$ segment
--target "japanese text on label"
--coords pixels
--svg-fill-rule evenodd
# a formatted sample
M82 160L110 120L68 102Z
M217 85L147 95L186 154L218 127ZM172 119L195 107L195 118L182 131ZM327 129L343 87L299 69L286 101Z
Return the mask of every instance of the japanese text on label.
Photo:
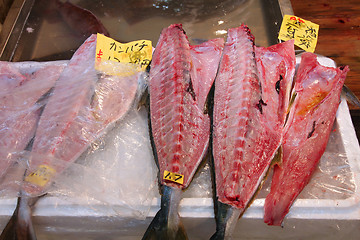
M148 40L143 40L135 41L127 43L120 43L116 41L101 34L97 34L96 56L96 63L100 62L104 60L108 60L117 62L138 64L143 70L147 67L151 60L152 56L152 42Z
M309 52L314 52L316 47L319 29L319 25L292 15L284 15L283 21L280 30L278 38L285 41L292 39L294 39L294 44L299 47Z

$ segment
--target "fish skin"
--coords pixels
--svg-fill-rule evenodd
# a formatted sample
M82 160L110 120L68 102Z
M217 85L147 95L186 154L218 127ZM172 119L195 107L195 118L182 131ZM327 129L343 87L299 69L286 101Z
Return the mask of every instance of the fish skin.
M261 188L271 166L276 153L281 144L283 127L289 102L289 98L292 79L295 71L295 57L293 40L266 48L254 47L254 38L247 27L243 25L234 29L229 29L228 36L218 74L215 80L214 109L213 116L213 164L215 172L215 179L217 200L214 205L218 208L216 215L217 229L212 239L230 239L237 221L226 222L232 215L241 216L250 205ZM229 204L227 208L222 207Z
M162 187L162 206L144 234L143 239L188 239L177 211L181 198L181 191L189 185L199 165L207 152L210 132L210 116L204 112L207 95L210 90L216 74L219 59L220 59L223 40L219 39L212 40L197 46L190 46L186 35L181 24L173 24L162 31L153 56L150 73L150 108L149 115L151 141L155 158L159 169L159 183ZM165 170L184 175L184 183L180 184L163 180ZM165 205L165 199L171 199Z
M32 212L32 208L39 198L40 197L35 197L35 198L24 195L21 193L17 201L17 205L14 213L5 227L0 236L0 240L35 240L37 239L31 219Z
M349 70L348 66L341 68L335 68L323 67L317 62L316 55L311 53L304 53L296 75L294 91L296 95L294 102L291 107L288 120L285 127L285 132L282 146L283 148L283 157L281 166L275 164L270 193L266 198L264 208L264 222L270 225L281 225L292 204L309 181L326 147L339 103L341 91L345 80L346 75Z
M106 36L111 36L107 30L101 22L92 12L86 9L80 7L68 1L64 2L57 0L55 2L56 9L60 14L69 27L74 30L74 32L83 36L88 37L92 34L102 33Z
M162 186L161 203L161 210L157 212L156 216L154 218L147 229L142 239L143 240L172 239L181 240L188 239L188 238L183 225L181 222L178 210L181 198L181 189L177 188L169 187L164 185Z

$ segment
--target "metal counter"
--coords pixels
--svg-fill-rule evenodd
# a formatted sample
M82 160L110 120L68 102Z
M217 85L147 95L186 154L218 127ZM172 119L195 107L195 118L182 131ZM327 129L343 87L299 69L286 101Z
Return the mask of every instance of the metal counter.
M255 37L256 45L265 47L277 43L277 34L282 20L282 16L285 12L292 13L290 1L286 0L189 0L178 1L174 0L161 0L156 1L146 0L138 1L132 0L100 0L96 1L76 0L69 1L94 13L101 21L110 33L110 37L121 42L127 42L142 39L148 39L153 41L153 46L155 46L162 29L173 23L182 23L191 43L196 44L205 40L218 37L226 37L227 29L238 26L243 23L248 25ZM9 61L27 61L31 60L42 61L69 59L75 51L88 36L78 34L80 30L66 24L53 7L55 0L15 0L4 23L3 30L0 35L0 60Z

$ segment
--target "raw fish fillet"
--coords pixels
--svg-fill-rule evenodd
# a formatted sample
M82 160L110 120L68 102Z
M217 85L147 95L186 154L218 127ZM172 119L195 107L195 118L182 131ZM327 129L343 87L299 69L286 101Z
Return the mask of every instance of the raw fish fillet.
M282 164L274 166L274 174L272 180L271 190L265 201L265 210L264 221L270 225L281 225L284 218L296 198L309 181L326 147L339 103L341 90L345 80L346 75L349 70L348 66L339 68L332 68L321 66L317 61L316 55L311 53L304 53L296 75L294 93L295 99L290 110L289 117L285 127L285 133L283 141L283 157Z
M35 133L37 123L40 116L41 110L43 103L37 101L53 87L64 67L64 64L58 63L45 63L40 66L35 66L32 72L22 74L17 69L26 68L26 64L23 65L5 62L0 62L0 71L6 71L1 73L1 82L2 90L6 89L6 93L0 95L0 106L1 110L0 121L0 178L4 174L13 161L12 157L12 153L23 151Z
M217 77L215 81L214 112L214 135L213 148L217 195L220 202L237 207L242 212L248 207L261 184L268 170L272 160L281 142L282 136L282 129L285 119L291 82L295 69L295 59L293 42L287 42L267 48L257 48L254 55L254 39L246 25L233 29L229 29L227 41Z
M150 104L152 132L157 154L161 183L172 187L184 189L188 186L197 168L204 156L206 152L209 140L210 126L210 120L208 115L204 113L204 107L207 95L214 80L217 68L217 64L220 58L222 46L222 40L220 39L210 41L198 46L194 46L190 47L187 37L184 33L182 26L175 24L164 30L163 30L155 50L152 62L150 76ZM174 183L163 179L165 170L183 175L184 179L183 184Z
M1 85L0 92L0 96L5 95L6 95L11 91L18 86L24 81L25 81L26 77L22 75L16 67L12 63L8 62L0 62L0 87Z
M54 91L45 108L40 118L29 161L30 174L28 175L25 188L27 193L35 195L40 194L56 175L60 173L79 157L82 153L89 145L93 141L100 136L109 124L121 118L128 110L133 102L136 94L138 77L140 72L132 74L123 74L126 76L113 76L100 73L94 69L95 59L96 35L92 35L85 42L76 52L56 83ZM121 64L113 63L115 67L119 68L123 67L125 71L135 72L132 66Z
M285 42L274 45L267 48L255 46L255 57L261 86L262 96L262 100L266 105L262 107L265 121L263 123L269 132L276 140L279 145L282 138L283 129L289 105L291 86L294 76L296 64L294 46L294 40L290 40Z
M206 154L209 142L210 130L210 118L206 111L206 99L215 77L222 50L223 39L215 39L197 46L190 46L181 24L174 24L162 31L153 56L150 73L150 114L153 149L159 170L159 181L161 185L161 208L150 224L142 239L188 239L178 212L182 190L188 187L199 165ZM176 178L165 178L171 174L175 174ZM181 178L182 182L175 182Z
M261 124L261 114L259 106L262 107L261 102L261 93L260 84L257 73L254 50L254 38L246 26L242 26L228 30L228 37L224 49L217 76L215 82L214 105L213 120L214 118L213 135L213 151L217 196L219 201L244 210L254 191L253 186L258 184L258 177L254 178L252 174L256 171L252 166L259 157L261 147L256 142L264 131L259 131ZM247 155L254 155L255 159L246 159Z

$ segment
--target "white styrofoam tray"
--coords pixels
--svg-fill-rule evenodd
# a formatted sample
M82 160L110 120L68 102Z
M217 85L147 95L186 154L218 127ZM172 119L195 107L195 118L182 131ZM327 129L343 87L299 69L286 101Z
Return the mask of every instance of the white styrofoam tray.
M348 163L352 173L355 187L351 196L344 198L327 199L321 198L297 199L285 219L283 228L268 226L262 221L263 215L264 198L257 198L239 221L234 234L234 239L287 239L291 237L301 237L301 239L337 239L341 236L351 238L360 233L359 223L360 219L360 196L358 187L360 183L360 149L352 123L346 100L342 99L337 113L336 122ZM106 205L89 206L86 199L76 202L49 196L40 199L33 214L34 225L39 239L140 239L153 217L159 209L160 203L159 196L153 200L146 219L135 218L132 211L126 208L122 209L120 214L114 214L112 206ZM198 198L187 197L182 199L179 211L190 239L208 239L215 232L215 224L212 197ZM2 229L10 218L16 205L16 199L0 199L0 224ZM334 62L328 58L321 57L317 58L322 65L335 66Z

